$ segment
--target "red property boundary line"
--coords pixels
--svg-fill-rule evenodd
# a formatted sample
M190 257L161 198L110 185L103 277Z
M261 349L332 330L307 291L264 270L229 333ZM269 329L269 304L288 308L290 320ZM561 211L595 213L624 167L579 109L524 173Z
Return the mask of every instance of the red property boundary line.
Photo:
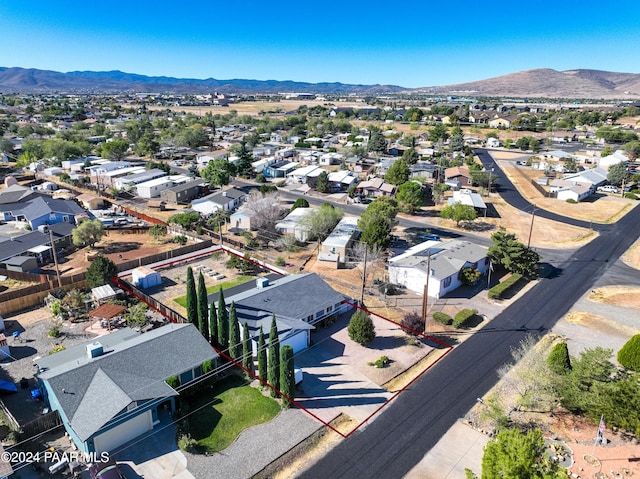
M285 398L292 404L306 413L325 426L346 439L348 438L370 420L434 366L452 351L453 346L434 337L410 328L348 300L342 301L357 309L384 320L412 333L446 348L444 353L403 387L397 391L387 400L361 422L346 434L341 432L293 399L286 395L253 372L251 372L225 352L213 346L212 347L219 355L238 367L265 386L276 392L280 396ZM120 279L132 274L124 274L111 279L119 286L124 289L172 322L175 321L139 295L126 283ZM206 253L201 253L155 265L153 269L168 266L198 258L213 253L210 251ZM241 256L223 245L219 245L221 249L244 259L248 259L255 264L282 275L280 271L266 265ZM172 309L165 305L167 309Z

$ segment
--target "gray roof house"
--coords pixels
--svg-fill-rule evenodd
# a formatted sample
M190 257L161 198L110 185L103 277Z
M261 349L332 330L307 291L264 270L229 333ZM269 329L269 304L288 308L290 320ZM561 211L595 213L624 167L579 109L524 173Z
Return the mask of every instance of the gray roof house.
M163 201L174 204L187 204L193 200L199 193L201 189L201 185L205 182L201 179L197 179L183 183L182 183L160 192L160 196Z
M490 263L487 257L487 248L467 241L459 240L451 240L446 242L434 241L426 241L411 248L403 253L388 260L389 282L399 284L415 292L422 293L429 274L428 291L428 296L439 298L461 286L460 271L467 266L483 274L487 273Z
M42 231L37 230L9 238L0 237L0 263L15 256L33 256L37 258L40 263L46 263L53 260L50 249L50 236L47 229L51 230L56 249L68 245L71 241L71 237L74 226L68 223L58 223L44 228L41 227Z
M50 225L63 222L74 224L76 223L76 216L87 214L85 210L72 200L57 199L46 195L40 195L20 202L0 204L0 220L9 221L20 221L27 222L33 231L42 225Z
M195 200L191 201L191 208L203 214L212 214L221 209L225 211L231 211L237 208L246 197L246 193L238 189L230 188L221 192L217 192Z
M203 373L201 366L204 361L217 359L218 355L193 324L170 324L142 334L136 332L128 327L48 356L37 358L38 378L44 397L51 409L59 412L66 430L81 452L86 454L108 452L152 429L159 424L162 415L175 408L174 397L179 394L165 382L171 377L178 377L181 385L188 384Z
M248 289L244 284L224 291L225 301L228 306L234 301L241 329L247 323L254 350L256 353L259 331L261 325L267 342L273 315L275 315L281 345L290 344L295 353L305 349L310 345L310 332L318 322L334 314L340 314L349 310L353 307L344 301L348 298L336 291L314 272L280 277L273 275L257 278L255 287ZM217 293L208 296L209 303L217 304Z

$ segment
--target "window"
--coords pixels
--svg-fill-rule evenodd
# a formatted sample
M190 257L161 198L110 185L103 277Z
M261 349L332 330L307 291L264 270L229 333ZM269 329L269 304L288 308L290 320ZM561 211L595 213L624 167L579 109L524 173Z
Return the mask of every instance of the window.
M69 216L65 216L67 215L63 216L63 221L65 222L69 222Z
M442 282L443 287L445 287L445 288L451 285L451 277L446 277Z
M326 313L330 313L333 309L333 306L331 305L326 308Z
M324 315L324 311L317 311L315 315L316 319L322 317Z
M314 317L313 315L309 315L307 318L307 322L309 322L313 321Z

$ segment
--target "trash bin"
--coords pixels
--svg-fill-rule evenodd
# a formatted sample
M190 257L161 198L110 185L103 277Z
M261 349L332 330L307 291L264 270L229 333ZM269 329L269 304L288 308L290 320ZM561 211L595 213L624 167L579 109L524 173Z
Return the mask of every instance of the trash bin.
M33 389L35 390L31 390L31 394L32 400L36 400L40 399L42 395L40 390L38 389Z

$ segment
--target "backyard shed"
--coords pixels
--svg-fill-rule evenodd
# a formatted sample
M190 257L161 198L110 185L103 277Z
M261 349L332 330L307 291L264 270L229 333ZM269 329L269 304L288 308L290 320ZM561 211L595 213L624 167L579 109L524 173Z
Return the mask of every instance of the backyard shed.
M142 289L150 288L162 284L162 278L159 272L156 271L144 266L135 268L132 272L132 281L134 285Z

